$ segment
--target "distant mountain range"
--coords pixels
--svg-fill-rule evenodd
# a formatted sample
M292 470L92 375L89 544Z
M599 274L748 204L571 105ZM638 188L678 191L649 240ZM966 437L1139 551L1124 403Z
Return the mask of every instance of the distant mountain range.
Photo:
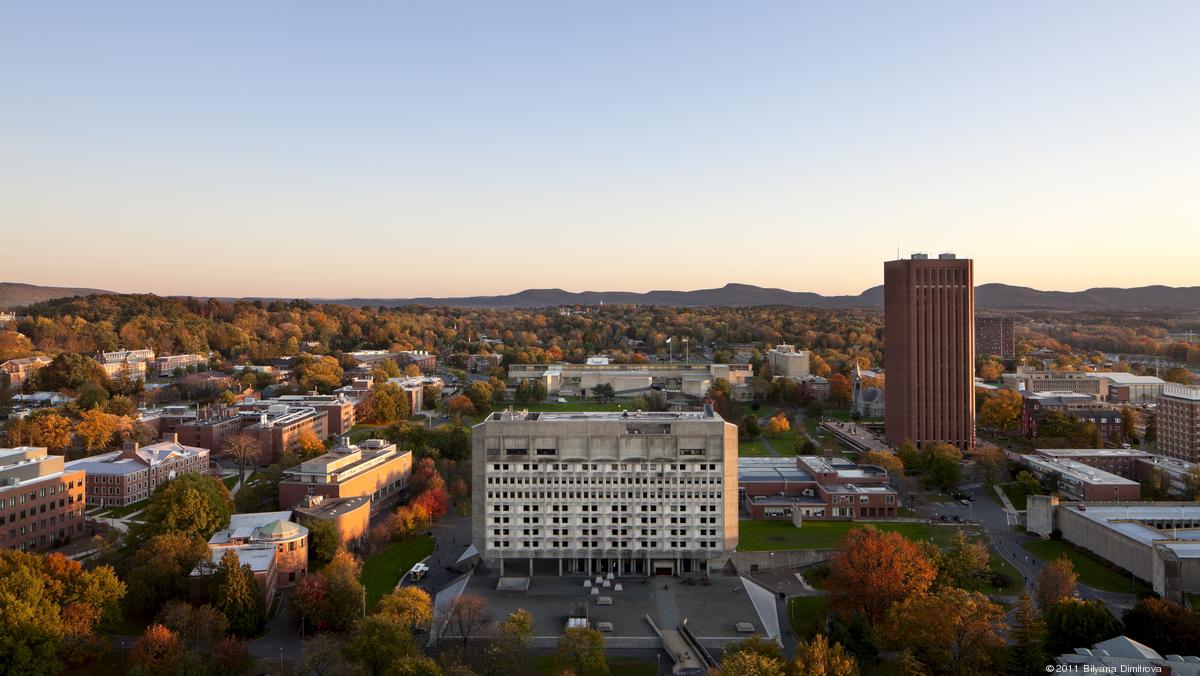
M440 298L390 298L308 299L314 302L363 306L397 307L415 305L490 308L540 308L570 305L629 304L679 306L761 306L772 305L825 308L880 308L883 302L883 286L874 286L857 295L825 296L810 292L799 292L732 283L719 288L684 291L657 290L643 293L596 291L572 292L559 289L531 289L507 295ZM1077 292L1042 291L1026 287L992 283L976 287L977 307L991 309L1102 310L1200 310L1200 287L1171 287L1159 285L1133 288L1095 288ZM0 282L0 308L10 308L62 297L93 294L111 294L115 292L101 290L48 287Z
M0 309L8 309L59 298L97 294L109 295L116 292L96 289L41 286L20 283L6 282L0 282Z

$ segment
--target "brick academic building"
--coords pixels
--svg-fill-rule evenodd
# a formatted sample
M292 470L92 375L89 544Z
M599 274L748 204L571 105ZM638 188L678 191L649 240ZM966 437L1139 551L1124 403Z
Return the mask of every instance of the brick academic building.
M49 454L45 447L18 447L9 449L0 449L0 547L30 551L39 551L53 548L84 532L84 517L85 479L83 471L66 468L63 457Z
M884 266L885 366L887 385L885 432L887 441L895 447L907 440L919 444L944 441L962 449L973 448L975 441L975 359L973 262L969 259L958 259L952 254L941 254L935 260L924 254L914 254L910 259L887 261Z

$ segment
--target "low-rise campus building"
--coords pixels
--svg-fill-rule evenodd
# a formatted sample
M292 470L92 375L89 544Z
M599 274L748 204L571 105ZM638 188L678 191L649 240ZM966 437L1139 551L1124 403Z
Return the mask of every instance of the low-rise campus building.
M217 453L225 448L230 439L239 434L243 426L243 421L236 408L215 405L198 408L194 419L181 421L175 429L179 442L186 445L206 448Z
M1037 478L1052 483L1056 493L1069 500L1136 501L1141 498L1141 483L1122 476L1073 459L1067 456L1051 457L1032 455L1026 455L1022 457L1023 462Z
M1087 377L1099 379L1106 381L1107 401L1115 403L1141 405L1153 403L1161 392L1166 381L1156 376L1138 375L1126 372L1090 372Z
M1063 539L1129 572L1150 585L1157 594L1177 603L1182 603L1186 594L1200 593L1200 502L1135 502L1103 503L1061 502L1054 496L1028 496L1026 527L1031 532L1047 537L1057 530Z
M307 574L308 550L308 529L292 521L292 511L244 513L232 515L229 526L213 535L208 542L214 562L219 561L225 549L235 548L241 558L242 552L252 549L263 549L273 552L276 578L273 587L284 588L292 586Z
M1144 485L1148 482L1165 487L1167 495L1174 498L1193 499L1200 491L1200 475L1195 464L1164 457L1135 449L1113 448L1093 449L1037 449L1025 458L1036 458L1046 462L1073 461ZM1077 497L1063 493L1063 497L1074 499L1112 499L1101 489L1093 496Z
M135 442L127 442L125 449L65 463L69 469L82 471L86 474L87 488L87 502L88 506L123 507L148 498L159 485L186 473L207 473L209 466L209 449L180 445L175 434L165 436L161 442L142 447Z
M0 386L15 390L19 390L30 377L39 369L51 363L51 359L44 356L36 356L8 360L0 364Z
M412 469L412 455L410 451L397 449L396 445L379 439L367 439L354 446L344 442L329 452L306 461L287 470L279 486L279 504L286 508L294 508L311 495L317 495L330 499L369 497L372 511L378 511L399 497L408 484Z
M1173 654L1164 656L1146 645L1122 635L1095 644L1090 648L1076 648L1073 653L1061 654L1053 659L1067 673L1121 674L1158 674L1164 676L1200 676L1200 657L1193 655L1184 656ZM1047 666L1048 671L1054 667Z
M332 523L339 535L339 543L344 546L363 541L368 533L371 513L371 496L361 496L342 498L327 498L318 494L311 494L304 497L294 510L296 522L309 525L311 521L327 521Z
M664 413L573 413L495 412L473 428L472 472L473 480L472 538L485 566L498 566L504 576L506 563L515 565L508 574L558 573L636 575L704 572L724 565L737 545L737 428L706 407L704 412Z
M259 462L263 465L270 465L279 459L284 453L296 451L299 447L300 439L305 432L310 432L318 439L323 441L328 438L328 414L323 410L318 410L309 406L294 406L287 404L272 404L260 409L255 408L239 411L243 431L257 439L261 453Z
M1023 436L1032 437L1039 435L1039 425L1044 414L1050 411L1056 411L1096 425L1102 439L1116 441L1122 438L1122 418L1121 411L1113 405L1097 400L1094 396L1082 393L1063 391L1046 391L1042 392L1022 392L1021 429Z
M1032 393L1049 392L1072 392L1089 395L1096 399L1103 399L1107 394L1107 380L1090 377L1089 373L1079 372L1035 370L1031 368L1022 366L1017 368L1016 372L1003 374L1002 379L1004 386L1019 391Z
M51 455L44 447L18 447L0 450L0 547L30 551L39 551L53 548L84 532L84 503L86 490L84 473L77 469L66 467L63 456Z
M356 421L356 403L355 399L343 393L324 395L312 392L302 395L283 395L263 400L247 399L238 406L241 411L269 411L273 406L308 407L325 413L327 422L324 438L348 434Z
M604 359L604 363L572 364L565 363L549 364L513 364L508 367L508 384L514 386L525 380L542 381L549 394L580 396L586 398L597 385L610 385L618 396L634 396L658 389L699 399L704 397L716 379L724 379L734 386L742 384L754 376L750 364L686 364L676 363L660 364L613 364Z
M185 370L190 369L197 370L208 363L208 359L205 355L195 354L162 355L154 359L154 370L159 377L164 377L172 375L176 372L176 369Z
M857 464L842 458L825 458L817 456L796 456L792 457L744 457L738 459L738 491L742 506L750 518L772 520L892 518L896 516L899 505L898 493L889 486L890 481L886 471L879 467Z

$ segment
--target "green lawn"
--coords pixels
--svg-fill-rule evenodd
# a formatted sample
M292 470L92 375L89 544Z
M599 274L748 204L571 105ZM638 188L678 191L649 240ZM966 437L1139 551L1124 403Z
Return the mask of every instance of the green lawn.
M1002 573L1008 577L1010 581L1008 585L1001 587L996 587L989 581L982 582L977 590L987 594L1010 595L1018 594L1023 585L1023 575L1011 564L997 553L991 553L989 570Z
M865 526L864 522L836 521L806 521L802 528L795 528L790 521L763 521L741 520L739 524L739 551L758 551L804 549L836 549L850 529ZM929 540L941 546L947 545L956 528L921 523L871 522L879 530L898 532L913 540Z
M754 440L739 441L739 456L746 457L752 457L771 456L770 452L761 440L756 439Z
M827 596L807 596L805 597L795 597L788 600L788 614L789 624L793 632L799 640L807 640L817 633L822 633L825 628L825 624L828 613Z
M223 478L223 482L228 490L232 490L238 481L238 477L236 474L231 476Z
M781 455L795 455L795 442L797 435L797 431L789 431L775 437L768 437L771 446Z
M827 563L814 566L809 568L803 572L804 579L813 589L820 590L828 590L827 581L831 569Z
M1026 500L1027 496L1022 492L1018 490L1016 484L1009 483L1001 486L1002 489L1017 510L1026 510Z
M1080 583L1102 591L1121 593L1132 593L1143 594L1151 591L1147 586L1136 580L1131 574L1112 569L1091 555L1064 542L1052 540L1039 540L1025 543L1024 548L1043 561L1050 561L1065 555L1072 563Z
M386 430L388 426L382 425L356 424L350 429L349 434L350 442L354 444L370 438L378 438Z
M114 507L98 514L98 516L108 518L120 518L143 509L147 506L149 500L148 498L123 507Z
M368 609L373 609L379 600L396 586L404 574L416 563L431 554L434 549L434 538L427 536L416 536L400 542L393 543L382 551L366 559L363 564L362 581L366 589Z

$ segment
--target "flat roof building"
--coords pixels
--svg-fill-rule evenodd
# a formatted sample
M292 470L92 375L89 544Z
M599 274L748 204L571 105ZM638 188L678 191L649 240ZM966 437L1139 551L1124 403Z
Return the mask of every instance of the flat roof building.
M1089 395L1096 399L1104 399L1107 395L1108 380L1091 377L1092 374L1084 372L1033 370L1032 368L1020 366L1015 373L1002 374L1002 381L1005 387L1016 390L1030 393L1055 392L1071 392Z
M772 520L831 519L894 518L899 506L898 494L889 485L890 480L885 470L876 466L858 465L842 458L824 458L817 456L796 456L792 457L746 457L738 459L738 492L743 507L750 518Z
M810 353L806 350L796 350L792 344L779 344L766 352L766 359L771 368L774 375L793 379L810 375Z
M975 317L973 261L944 253L934 260L923 254L915 254L909 259L887 261L884 265L884 303L885 369L887 376L887 395L885 399L885 433L887 441L896 448L907 440L920 445L928 442L945 442L962 449L972 448L975 443Z
M371 496L360 496L344 498L329 498L316 494L306 495L294 509L296 521L307 524L311 521L330 521L338 532L340 545L346 546L363 541L368 533L371 510Z
M370 497L372 511L378 511L398 497L408 484L412 469L412 455L410 451L397 449L396 445L379 439L367 439L354 446L344 442L331 451L306 461L285 471L284 478L279 485L279 501L281 506L293 508L311 495L319 495L328 498Z
M345 393L323 395L311 392L307 394L295 395L282 395L268 399L247 399L237 406L241 411L258 411L269 410L274 406L282 405L290 407L308 407L327 413L325 435L321 439L348 434L356 421L356 400Z
M310 430L318 439L323 441L328 438L328 415L326 411L307 406L295 406L287 404L272 404L262 408L252 408L248 410L240 410L241 428L257 439L261 450L260 465L270 465L280 458L285 452L298 450L301 435Z
M47 448L22 446L0 450L0 547L30 551L43 551L59 546L84 533L84 504L86 491L84 473L77 469L67 467L62 456L48 454Z
M236 548L240 553L247 548L264 548L273 552L276 578L273 588L284 588L292 586L307 574L308 548L308 528L291 521L292 511L246 513L232 514L229 527L213 534L208 541L214 563L219 561L225 549ZM267 599L268 607L271 600Z
M484 565L497 565L504 576L506 563L515 565L508 574L554 573L635 575L695 573L724 565L737 546L737 428L706 407L704 412L668 413L538 413L506 411L494 413L473 428L472 470L473 482L472 537Z
M1173 384L1163 385L1161 393L1156 400L1158 434L1157 447L1159 453L1172 458L1194 463L1200 462L1200 388Z
M976 346L976 354L981 357L997 356L1002 360L1010 360L1015 359L1014 321L1012 317L991 316L993 317L976 317L975 322Z
M1076 648L1073 653L1062 654L1054 658L1056 664L1065 667L1064 671L1072 673L1122 674L1161 674L1165 676L1200 676L1200 657L1193 655L1184 656L1172 654L1164 656L1144 644L1122 635L1095 644L1090 648Z
M1200 502L1177 502L1061 503L1057 497L1029 496L1027 504L1027 529L1045 537L1057 529L1063 539L1129 572L1151 585L1156 593L1177 603L1183 603L1185 594L1200 593Z
M1103 389L1107 389L1107 400L1114 403L1126 403L1140 405L1153 403L1167 382L1156 376L1138 375L1126 372L1092 372L1085 374L1089 377L1104 380L1108 383Z
M1138 482L1075 460L1067 456L1050 457L1035 455L1023 455L1022 460L1039 479L1051 481L1055 486L1056 492L1065 498L1072 500L1136 501L1140 498L1141 487Z
M1098 400L1092 395L1077 392L1063 391L1054 391L1034 392L1021 391L1022 402L1021 419L1021 431L1024 436L1033 437L1039 435L1039 425L1044 414L1051 411L1059 412L1096 425L1102 439L1121 441L1123 431L1121 411L1115 406Z
M508 367L508 384L516 385L525 380L541 380L550 394L586 396L598 385L611 385L618 395L631 396L644 393L653 388L679 393L696 398L704 398L715 379L722 378L736 386L744 383L753 376L750 364L619 364L603 363L577 364L557 363L553 364L513 364Z

